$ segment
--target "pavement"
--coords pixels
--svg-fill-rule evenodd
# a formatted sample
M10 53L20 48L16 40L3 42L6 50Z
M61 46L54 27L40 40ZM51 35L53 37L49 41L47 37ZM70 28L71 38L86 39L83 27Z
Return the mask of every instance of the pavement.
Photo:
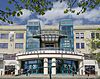
M0 79L50 79L49 75L37 74L33 74L31 75L27 75L29 76L24 75L18 76L10 76L12 75L6 76L0 76ZM66 75L58 74L56 75L52 75L52 79L100 79L100 77L91 75L90 76L84 75L86 76L77 75L71 76L73 75Z

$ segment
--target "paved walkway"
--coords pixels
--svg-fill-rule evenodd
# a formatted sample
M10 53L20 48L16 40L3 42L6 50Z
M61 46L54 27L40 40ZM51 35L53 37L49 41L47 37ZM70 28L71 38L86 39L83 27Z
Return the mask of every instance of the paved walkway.
M0 79L49 79L49 75L37 74L33 74L35 75L31 75L27 76L25 75L17 76L0 76ZM52 79L100 79L100 77L92 76L80 76L76 75L74 76L68 75L64 75L58 74L60 75L52 75Z

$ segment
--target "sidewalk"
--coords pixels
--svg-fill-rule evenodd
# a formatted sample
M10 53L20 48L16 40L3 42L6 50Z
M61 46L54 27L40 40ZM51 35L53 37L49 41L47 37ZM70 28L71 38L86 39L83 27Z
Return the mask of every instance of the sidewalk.
M31 74L33 75L25 76L27 75L15 76L0 76L0 79L49 79L49 75L37 74ZM100 77L92 76L82 76L74 75L76 76L67 75L63 74L65 75L59 74L60 75L56 74L58 75L52 75L52 79L100 79Z

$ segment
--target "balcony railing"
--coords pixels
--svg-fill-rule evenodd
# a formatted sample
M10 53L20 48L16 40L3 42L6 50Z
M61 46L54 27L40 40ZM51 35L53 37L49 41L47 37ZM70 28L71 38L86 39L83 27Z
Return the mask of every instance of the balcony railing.
M64 50L66 49L56 48L39 48L41 49L37 49L25 51L20 51L16 54L17 56L20 55L25 55L38 54L65 54L76 55L81 55L81 56L85 55L77 51L76 52L70 51Z

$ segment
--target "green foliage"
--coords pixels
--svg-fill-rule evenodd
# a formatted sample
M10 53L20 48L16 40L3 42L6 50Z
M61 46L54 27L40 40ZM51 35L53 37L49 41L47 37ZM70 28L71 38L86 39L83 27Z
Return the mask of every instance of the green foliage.
M78 0L8 0L8 4L13 5L11 6L15 9L11 10L12 9L8 6L4 9L6 10L0 10L0 15L2 19L0 19L1 20L5 22L5 21L9 23L13 23L11 22L9 22L9 16L14 16L12 17L17 16L19 16L23 14L21 11L23 9L27 9L33 12L35 12L41 15L44 15L45 13L45 11L53 9L52 8L52 6L54 2L59 1L60 1L61 4L63 1L65 1L67 6L65 10L64 9L64 13L69 13L67 12L75 13L75 10L73 10L73 7L76 6L77 3L77 6L82 8L83 9L78 12L75 14L80 15L82 13L86 12L87 10L91 10L95 8L96 6L100 5L100 0L82 0L79 2Z

